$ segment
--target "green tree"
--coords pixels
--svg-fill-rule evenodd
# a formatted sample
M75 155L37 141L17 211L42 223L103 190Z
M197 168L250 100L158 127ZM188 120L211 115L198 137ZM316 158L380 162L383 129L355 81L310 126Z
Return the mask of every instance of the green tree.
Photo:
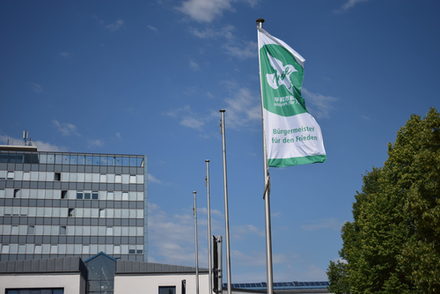
M339 293L440 293L440 114L434 109L430 109L425 119L413 114L407 123L398 131L396 142L388 147L388 157L383 167L374 169L363 177L363 186L361 191L356 194L353 206L353 222L347 222L342 229L343 247L340 251L340 256L345 262L330 262L328 273L331 292Z

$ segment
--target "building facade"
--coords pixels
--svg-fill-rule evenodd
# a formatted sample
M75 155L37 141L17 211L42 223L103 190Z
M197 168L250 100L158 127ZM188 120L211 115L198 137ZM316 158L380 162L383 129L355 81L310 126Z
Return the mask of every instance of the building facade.
M61 152L42 152L31 146L7 146L0 146L0 261L69 256L78 256L85 258L104 252L116 258L135 261L146 261L147 253L147 203L145 191L145 157L141 155L100 154Z

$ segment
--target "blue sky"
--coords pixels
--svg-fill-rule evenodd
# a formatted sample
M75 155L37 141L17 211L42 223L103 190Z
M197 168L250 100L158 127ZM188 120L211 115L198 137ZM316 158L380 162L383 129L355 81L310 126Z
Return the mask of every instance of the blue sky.
M362 175L373 167L382 165L387 156L387 144L394 141L396 132L413 113L424 116L431 106L439 108L438 83L440 63L440 2L433 0L337 0L285 1L241 0L160 0L150 1L1 1L0 6L0 98L1 104L0 143L15 142L26 128L35 142L42 150L144 154L148 157L148 179L150 261L192 265L194 258L192 211L192 190L199 191L200 263L206 266L206 206L204 180L204 159L211 159L213 233L224 236L221 149L218 109L226 108L226 115L232 262L232 282L265 281L264 213L261 132L255 20L260 17L266 18L265 29L294 48L305 58L304 96L308 107L322 128L328 159L326 163L271 170L272 188L272 225L275 281L310 280L326 280L325 271L329 261L337 259L341 247L340 230L342 223L351 220L351 208L356 190L360 189Z

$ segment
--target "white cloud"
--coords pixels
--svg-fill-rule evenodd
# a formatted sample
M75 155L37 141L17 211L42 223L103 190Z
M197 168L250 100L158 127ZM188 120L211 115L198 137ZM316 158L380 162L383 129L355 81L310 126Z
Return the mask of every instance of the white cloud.
M156 177L149 173L147 175L148 182L151 183L162 184L162 181Z
M206 124L206 118L204 118L194 113L189 105L185 106L165 113L165 115L178 119L180 124L186 127L187 127L199 130Z
M227 25L222 27L221 27L213 29L214 28L206 28L202 29L194 28L190 28L189 32L198 38L203 39L216 39L220 38L228 40L234 39L234 35L235 27L232 25Z
M43 92L43 88L42 85L34 82L32 82L31 85L32 91L36 93L40 93Z
M200 66L196 61L192 60L190 60L189 63L190 68L195 71L199 71L200 70Z
M53 120L52 122L53 124L56 128L63 136L67 136L74 135L79 136L79 134L76 125L75 125L71 123L62 123L57 120Z
M226 111L225 115L227 119L227 125L233 128L245 127L254 122L258 121L261 117L261 108L258 95L253 94L248 88L243 87L243 88L232 89L233 94L232 97L225 99L226 107L225 106Z
M89 145L89 147L101 147L105 144L104 143L102 140L98 139L92 139L88 141Z
M327 218L329 219L323 219L317 220L307 224L302 225L301 228L302 230L307 231L327 230L331 230L340 231L341 228L344 222L342 222L336 219L332 218Z
M195 21L203 23L210 23L216 18L221 16L225 10L232 10L231 0L208 0L210 1L202 0L186 0L176 9L178 10Z
M120 19L117 19L115 22L105 25L105 28L110 31L113 32L118 31L122 28L124 24L124 20Z
M302 93L306 102L307 107L313 115L315 115L319 118L327 118L330 116L330 112L334 109L334 103L338 100L336 97L323 95L318 93L315 93L305 88L302 88Z
M335 12L342 12L347 11L360 3L369 1L367 0L348 0Z
M234 41L236 42L231 42L224 45L227 54L242 59L252 58L257 56L257 43L253 41Z
M158 32L158 28L152 25L147 25L148 26L146 26L148 30L149 28L149 30L154 32Z
M247 235L255 235L259 237L263 237L266 235L265 234L264 230L262 230L253 225L249 224L247 224L243 225L233 226L231 230L234 237L234 238L239 239L244 237Z
M47 142L41 141L30 141L32 142L32 146L37 146L38 151L62 151L66 149L64 148ZM23 140L17 138L9 137L11 136L0 135L0 142L4 144L15 145L24 145L24 144Z
M188 209L188 214L178 215L172 215L161 209L158 205L149 202L149 210L148 217L149 229L150 255L154 257L154 259L164 263L179 264L191 264L194 260L194 247L193 238L194 234L192 212Z

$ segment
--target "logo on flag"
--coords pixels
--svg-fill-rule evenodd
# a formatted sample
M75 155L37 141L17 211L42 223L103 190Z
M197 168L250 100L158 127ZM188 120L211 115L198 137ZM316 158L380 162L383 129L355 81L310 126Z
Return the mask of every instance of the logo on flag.
M272 36L263 29L258 29L258 40L260 67L260 76L265 139L268 165L272 167L280 167L320 162L325 162L326 156L320 126L308 112L301 91L303 81L304 65L305 59L284 42Z

